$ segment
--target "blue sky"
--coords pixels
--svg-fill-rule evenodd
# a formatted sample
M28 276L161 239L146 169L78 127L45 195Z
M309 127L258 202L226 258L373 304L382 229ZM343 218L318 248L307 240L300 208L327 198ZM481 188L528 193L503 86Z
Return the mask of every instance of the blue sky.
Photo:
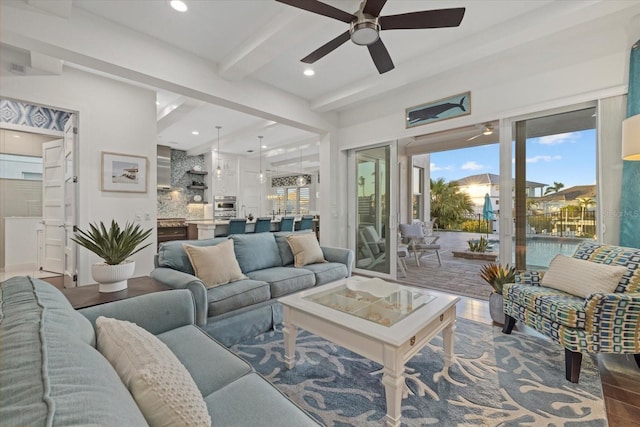
M594 129L567 133L536 138L527 139L527 180L552 185L554 181L561 182L567 188L577 185L592 185L596 183L596 138ZM431 179L443 178L447 181L459 179L471 175L486 173L499 174L499 149L498 144L433 153L431 155Z

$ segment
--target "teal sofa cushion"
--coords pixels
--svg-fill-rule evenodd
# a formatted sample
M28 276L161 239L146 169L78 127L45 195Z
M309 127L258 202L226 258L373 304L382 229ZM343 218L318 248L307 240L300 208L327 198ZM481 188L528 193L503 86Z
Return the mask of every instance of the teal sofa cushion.
M74 310L59 291L48 283L26 277L17 277L5 281L0 288L2 320L0 324L0 424L4 426L27 426L114 425L143 426L147 425L135 402L109 363L93 346L93 332L88 333L87 326L91 327L90 322Z
M315 286L315 274L309 270L301 268L285 267L275 267L251 272L247 274L251 279L256 280L264 281L269 283L271 296L273 298L277 298L294 292Z
M181 240L165 242L161 243L158 253L158 267L167 267L193 275L195 275L195 271L194 271L188 256L182 245L186 244L194 246L212 246L227 240L227 237L221 237L217 238L200 240Z
M310 233L313 231L311 230L301 230L303 231L291 232L277 232L273 233L277 244L279 253L281 258L281 265L283 266L292 265L294 262L294 256L287 241L286 237L291 234Z
M202 330L192 325L188 325L157 335L160 340L165 343L190 373L203 396L206 396L224 387L252 371L252 367L215 341Z
M348 272L347 268L344 264L335 262L328 262L326 263L322 263L305 265L304 269L312 271L315 275L316 282L315 286L323 285L334 281L348 277Z
M235 235L230 236L234 241L234 249L236 257L241 269L244 274L254 271L268 268L281 266L282 264L278 249L273 233L253 233L255 234Z
M308 414L293 403L255 372L243 377L223 388L205 397L209 413L216 415L212 418L214 426L263 426L296 427L315 426L319 425ZM246 398L250 395L251 399Z
M263 281L245 279L213 287L207 290L208 306L208 316L215 316L240 308L252 305L260 302L269 300L271 297L269 284Z

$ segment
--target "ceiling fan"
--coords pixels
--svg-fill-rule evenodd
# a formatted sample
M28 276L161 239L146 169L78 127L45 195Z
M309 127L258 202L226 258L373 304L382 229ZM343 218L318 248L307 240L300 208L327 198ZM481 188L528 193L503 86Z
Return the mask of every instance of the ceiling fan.
M467 139L466 141L470 141L479 137L484 136L492 135L494 131L494 127L492 123L487 123L483 125L483 127L482 132L478 134Z
M346 31L300 60L305 63L312 64L328 54L343 44L349 39L357 45L367 46L374 63L380 74L382 74L394 69L394 65L386 48L379 36L380 30L407 29L420 29L450 27L456 27L460 25L465 12L465 8L454 8L413 12L394 15L380 16L381 11L387 0L363 0L356 12L352 14L316 0L275 0L282 3L344 22L350 24L350 28Z

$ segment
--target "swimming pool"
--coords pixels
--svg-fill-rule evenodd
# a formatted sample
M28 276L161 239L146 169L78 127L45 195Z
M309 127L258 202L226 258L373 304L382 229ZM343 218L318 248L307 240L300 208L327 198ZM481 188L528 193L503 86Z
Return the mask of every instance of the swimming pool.
M526 255L527 269L546 269L555 255L560 254L568 256L572 256L579 245L588 239L568 238L540 237L527 237L527 250ZM490 241L493 246L493 250L499 252L499 241ZM514 265L515 263L515 251L511 258ZM515 247L515 241L511 244Z

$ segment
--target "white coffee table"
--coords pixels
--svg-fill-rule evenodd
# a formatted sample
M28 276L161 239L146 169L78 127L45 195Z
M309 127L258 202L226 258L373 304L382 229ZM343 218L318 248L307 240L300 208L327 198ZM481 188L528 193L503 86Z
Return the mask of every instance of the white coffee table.
M295 345L298 328L302 328L383 365L382 382L385 388L387 410L386 421L387 426L400 426L405 364L439 332L443 332L445 370L449 367L454 359L453 347L456 316L455 304L461 299L453 296L434 296L424 289L388 283L382 284L378 278L371 282L368 278L352 277L290 295L279 299L283 306L285 355L286 366L291 370L295 364ZM368 288L373 294L363 291Z

